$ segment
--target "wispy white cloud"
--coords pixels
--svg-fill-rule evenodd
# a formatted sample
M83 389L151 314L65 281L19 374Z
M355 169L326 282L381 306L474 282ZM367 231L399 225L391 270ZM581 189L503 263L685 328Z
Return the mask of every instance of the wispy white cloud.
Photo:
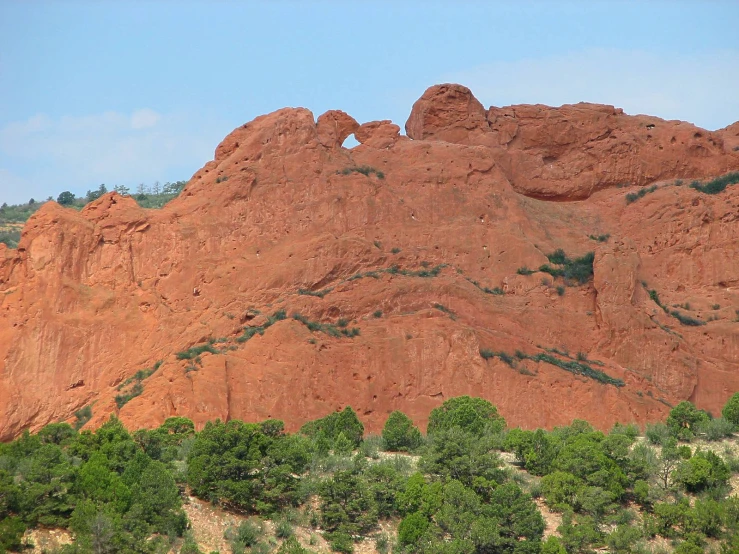
M445 81L467 85L483 104L499 106L526 103L538 103L556 106L583 101L616 105L631 114L647 114L669 119L685 120L709 129L721 128L739 119L739 50L700 53L690 56L681 56L622 50L588 50L555 56L506 62L496 62L443 76Z
M140 109L131 113L109 112L79 116L67 116L52 118L44 114L37 114L25 120L12 122L0 128L0 201L13 202L28 201L30 191L38 198L57 194L63 190L82 192L101 183L134 185L140 182L146 182L185 179L212 157L216 145L231 129L227 124L191 115L175 114L162 114L150 109Z
M149 109L143 109L133 112L131 119L131 127L134 129L141 129L153 127L160 121L161 115L154 111Z

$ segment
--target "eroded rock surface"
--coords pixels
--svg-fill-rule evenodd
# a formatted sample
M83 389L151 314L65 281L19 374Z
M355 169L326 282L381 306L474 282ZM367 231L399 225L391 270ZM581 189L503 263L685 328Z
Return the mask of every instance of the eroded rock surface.
M91 404L94 427L116 412L129 427L151 427L176 414L193 418L199 426L214 418L285 419L289 429L351 403L371 432L378 432L391 410L402 409L421 424L445 398L463 394L481 395L496 403L511 425L552 427L583 417L606 429L616 421L642 423L664 417L669 405L687 398L716 413L739 385L739 185L711 197L686 186L688 182L739 169L739 153L731 147L736 125L711 133L686 123L625 114L610 105L518 106L485 109L464 86L440 85L429 89L414 105L403 137L389 120L360 124L347 114L331 110L317 119L306 109L282 109L235 129L216 149L214 159L194 175L181 195L161 210L141 210L133 199L109 193L77 213L49 201L27 222L17 251L0 246L0 439L55 421L72 420L74 411ZM571 259L594 251L594 276L586 284L571 286L541 271L521 276L519 268L538 269L560 247ZM159 362L162 366L142 381L143 393L118 408L114 398L130 390L134 374ZM564 369L575 361L622 383L621 387ZM513 365L480 356L480 350L511 354ZM628 205L624 196L654 184L657 188ZM189 348L210 341L216 353L184 354ZM295 313L325 326L316 330L291 317ZM706 324L681 325L672 310ZM349 150L340 145L353 132L361 145ZM246 341L237 341L247 326L262 328ZM356 328L360 334L349 338L339 331ZM559 359L560 365L542 361L541 354ZM281 309L288 317L269 325Z

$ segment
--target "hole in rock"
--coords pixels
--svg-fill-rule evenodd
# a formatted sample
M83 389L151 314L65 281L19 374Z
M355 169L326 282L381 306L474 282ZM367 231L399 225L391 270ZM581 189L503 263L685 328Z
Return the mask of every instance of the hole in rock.
M342 144L343 149L344 148L351 149L360 144L357 140L354 134L350 134L344 141Z

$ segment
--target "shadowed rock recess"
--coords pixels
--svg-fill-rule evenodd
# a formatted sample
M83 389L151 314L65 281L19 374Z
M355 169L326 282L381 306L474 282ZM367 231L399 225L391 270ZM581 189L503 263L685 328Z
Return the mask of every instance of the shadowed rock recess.
M86 422L74 413L91 406L90 428L116 413L128 427L154 427L175 414L192 418L200 428L207 420L280 418L290 430L351 403L370 432L378 432L390 412L399 408L423 426L431 409L450 397L468 394L491 400L511 425L553 427L581 417L604 429L617 421L642 423L664 418L670 406L686 398L715 414L739 384L739 186L730 184L716 195L691 187L739 169L737 124L713 133L683 122L627 114L615 107L582 103L554 108L535 104L485 109L466 87L448 84L430 87L414 105L403 134L390 120L360 124L345 112L331 111L317 118L305 108L283 109L236 128L216 149L215 158L193 176L180 196L158 211L139 208L134 199L110 192L78 212L49 201L26 223L17 251L0 244L0 438L6 440L54 421ZM361 144L349 150L340 145L352 133Z

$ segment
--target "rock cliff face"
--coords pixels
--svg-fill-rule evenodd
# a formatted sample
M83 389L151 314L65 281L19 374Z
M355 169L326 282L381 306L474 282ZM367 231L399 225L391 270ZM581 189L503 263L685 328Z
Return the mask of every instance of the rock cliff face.
M306 109L282 109L237 128L216 148L215 158L193 176L181 196L160 210L141 210L133 199L109 193L78 213L49 202L27 222L17 251L0 246L0 438L7 439L50 422L73 419L74 411L91 404L94 427L115 412L130 427L154 427L170 416L184 415L201 425L216 418L284 419L290 429L351 403L370 431L378 432L390 410L401 409L423 425L430 410L452 395L471 394L490 399L512 425L552 427L583 417L605 428L617 421L642 423L665 416L668 406L686 398L716 413L739 385L739 185L710 196L688 187L689 182L739 169L737 124L712 133L686 123L624 114L620 109L600 105L483 107L466 88L455 84L431 87L414 105L404 135L389 120L360 124L342 111L330 111L317 119ZM549 263L546 255L561 248L572 259L594 252L593 277L583 284L519 270ZM144 390L119 408L114 397L132 393L135 386ZM352 132L361 144L349 150L340 146ZM673 313L704 323L696 326L682 324ZM624 196L641 191L647 193L628 205ZM153 375L135 374L161 361ZM188 348L212 342L200 355Z

